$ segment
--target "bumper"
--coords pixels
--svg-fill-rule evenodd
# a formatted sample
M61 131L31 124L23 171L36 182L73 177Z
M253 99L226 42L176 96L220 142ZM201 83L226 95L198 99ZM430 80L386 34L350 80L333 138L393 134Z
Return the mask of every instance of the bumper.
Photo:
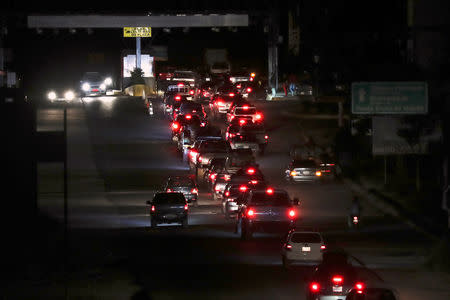
M285 232L290 229L295 228L296 222L297 221L256 221L248 220L247 224L252 232L257 232L255 231L261 232L274 233Z
M295 176L289 176L289 179L298 182L315 182L320 181L320 178L322 178L315 175L297 175Z
M172 213L158 214L151 214L151 218L155 220L160 223L176 223L180 222L187 217L188 214L185 212L183 213L176 213L170 214Z
M198 197L198 195L196 194L184 194L184 196L189 203L193 201L197 201Z

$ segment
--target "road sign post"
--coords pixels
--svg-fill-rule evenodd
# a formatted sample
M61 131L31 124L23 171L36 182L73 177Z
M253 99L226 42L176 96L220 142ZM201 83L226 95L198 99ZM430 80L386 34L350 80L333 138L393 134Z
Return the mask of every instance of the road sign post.
M123 30L123 36L126 37L135 37L136 39L136 68L141 68L141 38L144 37L151 37L151 27L124 27Z

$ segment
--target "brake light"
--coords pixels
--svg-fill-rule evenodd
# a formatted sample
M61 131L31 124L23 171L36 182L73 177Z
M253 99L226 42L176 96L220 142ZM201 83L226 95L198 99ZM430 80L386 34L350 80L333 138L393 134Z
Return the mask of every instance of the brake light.
M175 95L175 100L179 100L177 101L181 100L181 96L177 95L176 97Z
M229 193L231 192L227 191L223 194L227 197L231 194Z
M365 288L365 287L364 283L361 282L357 282L355 285L356 292L359 294L362 294Z
M255 173L255 169L254 168L250 168L248 169L247 170L247 174L253 175Z
M218 106L224 106L224 102L220 101L218 101L216 102Z
M198 193L198 189L197 188L193 188L191 191L191 193L197 194Z
M184 209L185 210L187 211L188 209L188 204L185 204Z
M320 287L319 283L315 282L312 282L310 285L310 291L314 293L315 293L319 292L320 288Z
M192 150L189 152L189 155L193 157L197 155L198 153L196 151Z
M241 192L245 192L247 190L247 186L242 185L242 186L239 187L239 189Z
M202 156L198 156L197 160L199 161L197 162L201 162L202 160Z
M214 189L216 192L220 191L220 187L219 187L216 185Z
M294 209L290 209L288 213L289 218L291 218L291 219L295 217L296 215L296 213Z
M326 250L326 245L321 245L320 248L321 252L322 251Z
M231 138L235 137L236 135L237 134L230 133L229 136Z
M216 174L211 174L210 177L210 179L214 180L216 178Z
M249 93L253 91L252 90L249 86L246 90L248 94Z
M250 183L252 184L256 184L259 182L256 180L251 180Z
M320 177L322 175L321 171L316 171L315 175L318 177Z
M285 247L287 250L291 250L292 249L292 245L288 244L286 244Z
M195 91L194 93L194 90L190 90L189 93L190 95L194 95Z
M175 130L179 128L179 124L175 122L173 123L172 124L172 129L174 129Z
M253 209L249 208L246 213L247 217L253 217L255 213Z
M359 220L357 216L354 216L353 219L353 223L356 224L360 221Z
M190 115L186 115L185 118L189 120L190 119L193 117Z
M182 83L178 83L177 87L178 86L179 87L183 87L185 85Z
M244 105L243 108L244 110L248 110L249 108L249 106L248 105Z
M240 119L239 122L240 125L244 125L246 122L246 120L244 119Z
M151 206L151 211L153 212L157 211L156 210L154 205Z
M207 92L203 92L203 96L206 97L207 97L208 93Z
M267 188L266 191L266 193L270 195L274 193L274 190L271 188Z
M262 119L262 115L258 113L257 115L256 113L255 119L257 120L261 120Z
M234 97L236 95L233 93L229 93L230 98L231 97Z
M172 189L169 188L165 191L168 192L172 192Z
M343 281L344 280L342 276L338 275L332 277L332 282L336 285L342 285Z
M267 140L269 137L270 136L266 135L263 137Z
M242 87L242 86L240 84L235 87L239 89Z

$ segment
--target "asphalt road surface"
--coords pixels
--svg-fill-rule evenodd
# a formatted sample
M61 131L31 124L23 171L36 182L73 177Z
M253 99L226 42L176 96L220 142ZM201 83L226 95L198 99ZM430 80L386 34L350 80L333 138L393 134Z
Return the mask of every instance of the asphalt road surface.
M206 190L200 191L199 207L190 207L189 228L185 229L175 225L165 225L150 230L148 208L145 204L160 187L168 176L189 173L188 166L177 153L175 145L171 142L169 122L158 110L158 100L155 100L155 115L150 116L146 113L142 99L127 97L85 98L68 105L68 213L69 234L68 269L70 275L66 286L60 278L43 282L25 290L20 284L10 285L7 291L8 299L37 298L44 294L48 299L59 299L66 294L72 299L305 299L305 281L312 268L296 266L289 270L282 268L280 253L281 239L279 235L257 234L250 241L243 241L233 232L234 226L233 220L226 220L220 211L219 205ZM369 269L381 275L386 281L377 283L393 287L401 299L419 299L434 292L433 299L448 299L448 290L423 290L419 285L411 286L405 278L417 273L417 266L422 263L428 241L401 223L368 206L364 207L362 218L364 226L357 232L346 229L346 219L352 195L349 189L339 181L322 184L302 184L288 185L283 179L284 169L289 160L288 151L290 145L299 139L296 135L300 120L283 116L283 104L259 103L259 107L264 111L269 129L270 143L264 156L258 157L258 162L265 175L274 186L286 189L292 197L299 197L303 227L322 231L330 247L342 247L366 263ZM62 180L62 165L57 163L43 163L38 166L39 182L39 210L59 221L63 221ZM37 118L39 131L62 129L63 103L39 108ZM56 233L52 250L59 249L62 237ZM326 124L322 130L333 127L333 122ZM371 280L377 281L376 276L369 272Z

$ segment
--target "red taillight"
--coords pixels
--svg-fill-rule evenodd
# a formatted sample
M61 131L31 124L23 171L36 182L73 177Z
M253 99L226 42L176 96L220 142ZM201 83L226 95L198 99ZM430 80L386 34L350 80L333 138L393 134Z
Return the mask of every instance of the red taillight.
M296 214L295 210L294 209L290 209L288 212L288 215L290 219L295 218Z
M179 124L175 122L176 123L172 123L172 129L174 129L175 130L179 128Z
M245 192L247 190L247 186L243 185L239 187L239 189L241 192Z
M242 119L240 119L239 122L240 125L244 125L246 122L246 120Z
M168 192L172 192L172 189L169 188L165 191Z
M235 87L239 89L242 87L242 86L240 84Z
M267 140L269 137L270 136L266 135L263 137Z
M249 108L249 106L248 105L244 105L243 108L244 110L248 110Z
M206 97L207 97L208 93L207 92L203 92L203 96Z
M309 287L310 287L310 291L314 293L318 292L320 291L320 287L319 283L315 282L312 282Z
M231 194L229 193L231 192L227 191L223 194L227 197Z
M188 204L185 204L184 209L184 210L188 210Z
M365 287L364 283L361 282L357 282L355 285L356 292L359 294L362 294L365 288Z
M321 252L322 251L326 250L326 245L321 245L320 248Z
M177 87L178 86L179 87L183 87L185 85L182 83L178 83Z
M220 187L219 187L216 185L214 189L216 192L220 191Z
M274 192L275 191L271 188L267 188L266 191L267 194L272 195Z
M247 174L253 175L255 173L255 169L254 168L250 168L248 169L247 170Z
M191 193L197 194L198 193L198 189L197 188L193 188L191 191Z
M193 117L190 115L186 115L185 118L189 120L190 119Z
M250 183L252 184L256 184L259 182L256 180L251 180Z
M256 113L255 119L257 120L261 120L262 118L262 114L258 113L257 115Z
M285 247L287 250L291 250L292 249L292 245L288 244L286 244Z
M211 174L210 177L210 179L214 180L216 178L216 174Z
M191 150L189 153L189 155L193 157L197 155L198 153L195 151Z
M229 93L230 98L231 97L234 97L236 95L233 93Z
M175 95L175 100L179 100L177 101L181 100L181 96L177 95L176 97Z
M253 209L249 208L246 213L247 217L253 217L255 213Z
M246 90L248 94L249 93L253 91L252 90L249 86Z
M154 205L151 206L151 211L154 212L156 211L154 210L156 210Z
M197 161L200 162L202 161L202 156L198 156Z
M343 280L344 280L342 276L336 275L338 276L333 276L332 278L332 282L336 285L341 285L343 284Z
M220 101L218 101L216 102L218 106L224 106L224 102Z
M190 90L189 93L190 95L194 95L195 91L194 93L194 90Z

